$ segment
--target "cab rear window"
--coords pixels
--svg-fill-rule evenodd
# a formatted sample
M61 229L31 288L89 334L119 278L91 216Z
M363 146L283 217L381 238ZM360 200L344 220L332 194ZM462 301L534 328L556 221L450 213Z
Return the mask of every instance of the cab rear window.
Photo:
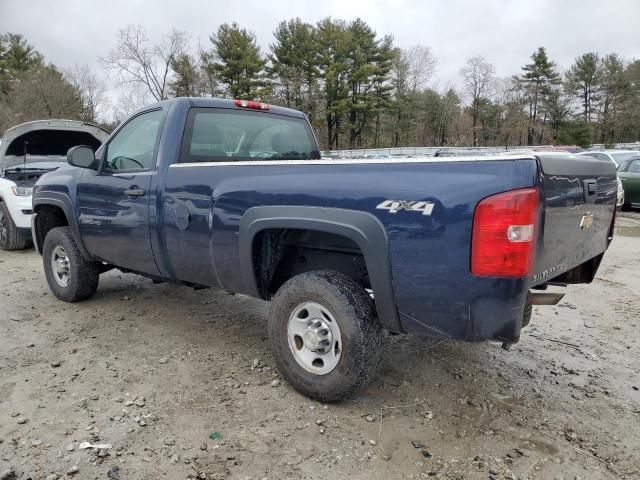
M209 108L193 108L189 113L182 143L180 163L274 160L308 160L319 159L320 155L309 126L305 120L271 113Z

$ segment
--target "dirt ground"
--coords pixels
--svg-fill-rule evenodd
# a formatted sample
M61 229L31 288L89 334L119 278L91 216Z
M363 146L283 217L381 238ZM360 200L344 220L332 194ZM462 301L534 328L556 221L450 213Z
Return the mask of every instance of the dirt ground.
M626 213L620 215L618 233L593 284L570 287L558 307L537 307L530 327L523 333L521 342L505 352L498 344L469 344L397 336L385 338L385 364L373 384L347 403L325 405L308 400L279 379L266 340L266 303L213 291L194 291L115 272L104 275L94 299L71 306L58 301L47 290L40 258L34 251L0 252L0 473L0 479L190 479L421 479L555 479L640 478L640 213ZM81 443L110 444L112 448L81 448Z

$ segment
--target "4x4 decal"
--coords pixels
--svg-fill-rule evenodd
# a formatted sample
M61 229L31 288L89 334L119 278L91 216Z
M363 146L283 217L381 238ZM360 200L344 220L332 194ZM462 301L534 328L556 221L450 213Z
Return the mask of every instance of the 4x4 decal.
M414 212L422 212L422 215L431 215L434 207L434 203L427 201L415 201L393 200L386 200L376 206L376 209L387 210L390 214L395 214L402 210Z

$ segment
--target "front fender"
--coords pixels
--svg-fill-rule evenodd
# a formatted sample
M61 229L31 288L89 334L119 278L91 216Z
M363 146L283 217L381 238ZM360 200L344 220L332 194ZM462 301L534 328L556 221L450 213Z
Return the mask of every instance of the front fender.
M59 208L64 214L73 236L82 256L89 261L93 259L87 250L80 234L79 228L72 201L70 197L64 193L56 191L48 191L44 191L34 192L33 201L33 210L37 213L37 206L49 205ZM34 221L35 223L33 230L34 241L37 251L42 252L42 246L38 242L39 235L37 235L38 231L43 220L39 214Z
M340 235L348 238L357 244L363 254L374 294L378 315L384 327L393 332L402 332L392 287L392 275L386 230L380 221L370 213L346 209L302 206L265 206L249 208L241 218L239 226L239 256L242 279L248 294L260 298L253 265L253 242L256 235L262 230L283 228L312 230Z

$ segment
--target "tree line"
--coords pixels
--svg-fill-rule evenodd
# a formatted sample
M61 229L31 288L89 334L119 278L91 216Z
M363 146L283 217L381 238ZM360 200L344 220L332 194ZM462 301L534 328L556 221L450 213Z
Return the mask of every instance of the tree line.
M564 73L543 47L537 48L512 77L497 78L494 67L484 56L473 56L460 66L460 86L439 90L431 86L438 60L428 45L398 48L390 35L379 36L362 18L351 21L327 18L312 25L297 18L281 22L273 33L273 41L263 52L253 32L237 24L222 24L194 53L187 33L173 30L154 43L142 26L129 25L119 30L114 48L99 59L104 71L99 73L80 65L64 72L46 61L21 35L8 33L0 36L0 131L22 120L57 117L76 118L91 122L119 120L143 103L178 96L204 96L255 99L304 111L310 119L323 149L368 148L407 146L480 146L613 143L640 140L640 60L624 60L614 53L603 55L593 51L579 55ZM109 71L118 79L121 95L109 109L105 79Z

